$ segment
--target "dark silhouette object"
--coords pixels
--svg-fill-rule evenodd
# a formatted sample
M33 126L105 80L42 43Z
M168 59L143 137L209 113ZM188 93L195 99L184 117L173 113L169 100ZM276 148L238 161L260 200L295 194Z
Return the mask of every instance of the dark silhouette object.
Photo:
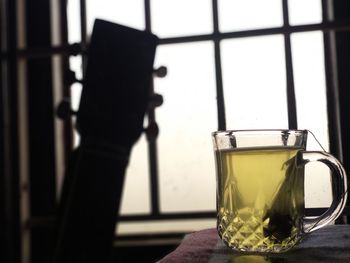
M158 40L154 35L101 20L96 19L88 52L88 60L82 95L79 110L77 114L77 128L81 136L81 144L72 154L64 183L58 215L58 222L56 244L54 254L54 263L109 262L109 259L120 202L125 172L131 149L143 130L143 121L149 97L155 51Z

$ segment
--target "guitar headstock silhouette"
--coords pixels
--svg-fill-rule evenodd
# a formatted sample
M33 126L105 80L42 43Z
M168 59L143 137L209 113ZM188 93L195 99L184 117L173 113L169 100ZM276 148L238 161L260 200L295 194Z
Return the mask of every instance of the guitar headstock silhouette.
M96 20L88 52L88 59L85 79L79 109L77 115L77 127L81 136L83 141L92 137L101 139L112 143L121 144L127 147L133 144L141 133L143 128L142 125L150 94L150 87L153 70L153 64L156 46L158 42L157 37L144 31L140 31L100 20Z
M67 170L63 187L58 215L57 236L55 241L54 262L107 262L114 235L126 169L131 149L144 129L143 121L150 99L153 65L158 38L149 32L138 30L101 20L96 20L94 26L88 51L87 65L79 109L77 113L77 129L81 137L80 145L72 154L71 162Z

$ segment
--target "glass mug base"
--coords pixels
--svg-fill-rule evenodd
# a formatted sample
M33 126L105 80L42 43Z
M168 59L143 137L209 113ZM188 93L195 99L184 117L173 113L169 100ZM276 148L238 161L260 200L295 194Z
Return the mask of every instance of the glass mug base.
M280 253L285 252L289 250L299 243L301 239L301 235L298 234L292 235L282 240L273 236L265 236L263 231L248 227L247 226L240 230L234 229L229 227L224 231L222 225L218 225L217 229L220 237L226 246L235 251L246 253L255 253L259 254L270 253Z
M220 237L228 247L238 251L245 252L270 253L279 253L287 251L296 245L301 239L300 226L299 228L300 222L293 226L293 223L285 218L280 219L286 222L280 226L284 226L279 228L279 225L272 225L273 221L270 217L263 215L261 211L252 209L245 209L246 211L240 213L240 215L232 216L221 214L218 219L217 229Z

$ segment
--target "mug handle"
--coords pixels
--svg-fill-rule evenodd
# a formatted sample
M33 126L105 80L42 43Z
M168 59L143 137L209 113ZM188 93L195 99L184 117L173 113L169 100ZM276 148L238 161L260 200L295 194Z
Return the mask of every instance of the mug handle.
M348 188L347 180L347 176L345 171L342 165L336 158L329 154L325 152L313 151L299 151L297 155L296 162L297 167L304 166L310 162L321 162L328 166L331 171L331 176L332 194L333 200L330 206L327 211L323 214L315 218L303 218L303 232L308 233L316 230L325 226L333 221L340 215L344 208L346 204L347 198L347 186Z

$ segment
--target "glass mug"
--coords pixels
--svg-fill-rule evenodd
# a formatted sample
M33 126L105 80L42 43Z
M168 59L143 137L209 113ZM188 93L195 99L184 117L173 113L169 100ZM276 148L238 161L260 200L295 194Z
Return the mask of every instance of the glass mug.
M308 130L243 130L241 131L220 131L212 133L215 155L217 178L217 227L220 237L227 246L235 250L246 252L258 252L262 253L269 252L277 253L286 251L298 243L305 234L320 228L332 222L341 214L347 199L347 182L345 170L337 159L325 152L311 151L306 151ZM322 215L316 218L305 217L304 208L304 168L306 164L315 161L322 162L330 168L333 200L329 209Z

